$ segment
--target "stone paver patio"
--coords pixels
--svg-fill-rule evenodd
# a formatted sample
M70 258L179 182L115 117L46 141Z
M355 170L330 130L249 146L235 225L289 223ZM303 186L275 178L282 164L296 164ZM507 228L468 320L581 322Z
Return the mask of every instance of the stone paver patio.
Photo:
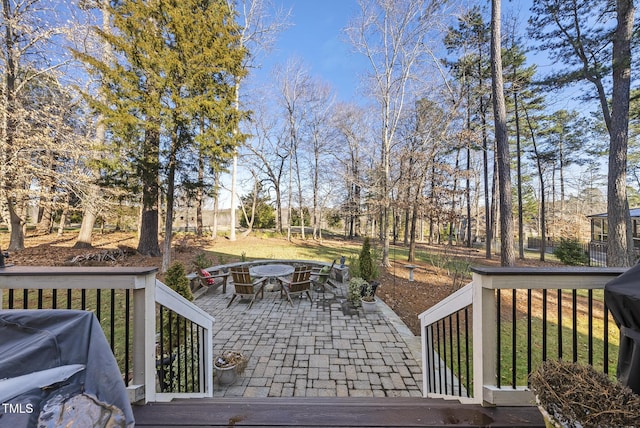
M215 317L213 337L214 355L226 350L240 351L249 357L248 366L232 385L214 384L214 397L421 397L420 339L414 336L391 309L378 299L379 312L363 314L347 315L342 310L347 285L342 283L336 293L312 293L313 303L306 298L294 298L293 307L276 291L266 291L263 299L257 298L251 309L247 309L249 301L236 299L230 307L226 308L233 292L233 285L229 284L226 295L219 288L199 297L195 303Z

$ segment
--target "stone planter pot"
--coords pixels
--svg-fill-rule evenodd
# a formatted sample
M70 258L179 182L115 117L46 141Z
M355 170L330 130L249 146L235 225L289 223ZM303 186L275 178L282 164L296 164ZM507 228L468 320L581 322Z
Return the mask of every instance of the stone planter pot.
M540 405L536 397L536 400L538 405L537 406L543 418L545 424L545 428L563 428L567 427L567 425L561 423L554 418Z
M361 300L361 306L363 310L363 312L368 313L373 313L378 312L377 302L375 298L373 301L369 301Z
M238 351L224 351L214 360L214 376L218 381L219 384L226 385L234 383L237 379L238 375L243 373L248 363L248 359L245 355Z
M237 379L238 375L237 373L236 366L234 365L226 367L219 367L214 365L215 375L217 379L219 384L224 385L228 385L234 383Z

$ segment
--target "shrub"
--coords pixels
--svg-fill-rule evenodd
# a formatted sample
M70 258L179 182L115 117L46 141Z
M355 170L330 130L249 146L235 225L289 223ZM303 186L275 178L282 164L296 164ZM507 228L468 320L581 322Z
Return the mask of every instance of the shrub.
M363 245L361 251L359 255L359 260L360 276L367 282L373 279L373 263L371 255L370 241L367 236L364 240Z
M580 265L589 265L589 257L588 253L584 251L579 241L575 239L567 239L561 238L560 243L554 251L554 255L563 263L567 265L577 266Z
M209 258L205 252L199 252L195 257L192 263L197 270L201 269L205 269L208 267L212 266L213 264L212 260Z
M181 262L175 262L170 266L165 275L165 281L166 285L188 300L193 300L193 296L191 292L189 284L189 280L186 276L185 269Z
M174 313L171 317L168 316L163 319L162 326L162 349L159 350L167 360L166 365L171 363L175 357L175 351L177 347L183 344L185 339L176 333L180 328L183 318ZM188 300L193 300L193 296L190 289L189 280L186 276L184 266L179 262L175 262L168 269L164 277L164 281L166 285Z
M360 268L359 261L358 257L354 255L350 255L348 259L349 273L349 277L352 278L359 277L361 276L360 272Z
M347 300L355 307L360 306L361 294L362 288L368 286L369 284L367 281L360 277L354 277L349 280L347 294Z

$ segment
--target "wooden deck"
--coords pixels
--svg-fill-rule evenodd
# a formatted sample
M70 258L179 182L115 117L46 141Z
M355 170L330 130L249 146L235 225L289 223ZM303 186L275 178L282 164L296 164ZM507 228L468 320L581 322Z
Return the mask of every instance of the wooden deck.
M133 407L137 427L334 427L508 427L545 427L544 422L537 407L484 407L477 405L462 405L456 402L434 399L412 398L216 398L208 399L175 400L169 403L156 403Z

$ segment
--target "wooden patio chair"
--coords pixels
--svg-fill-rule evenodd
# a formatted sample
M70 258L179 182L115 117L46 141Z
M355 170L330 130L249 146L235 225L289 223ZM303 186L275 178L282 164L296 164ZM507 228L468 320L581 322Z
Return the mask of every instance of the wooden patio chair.
M327 284L333 288L338 288L330 279L330 275L336 262L335 258L329 268L328 266L328 271L326 266L322 268L312 268L311 273L311 278L312 282L315 287L315 292L323 292L323 293L327 291Z
M295 268L291 280L283 277L277 278L282 282L281 295L283 291L292 307L293 305L291 298L292 295L300 295L305 292L311 302L312 300L310 292L312 286L312 282L310 278L311 270L308 266L299 266Z
M240 267L234 267L230 269L234 287L234 293L230 301L227 306L227 308L231 305L234 299L238 296L242 299L251 299L248 308L250 309L255 300L256 296L260 293L262 298L264 297L264 284L267 278L263 278L253 281L249 272L249 268L245 266Z
M229 272L220 271L215 273L210 272L204 269L199 269L197 276L199 281L200 287L204 287L210 289L214 289L222 285L222 290L223 294L226 294L227 285L229 274Z

